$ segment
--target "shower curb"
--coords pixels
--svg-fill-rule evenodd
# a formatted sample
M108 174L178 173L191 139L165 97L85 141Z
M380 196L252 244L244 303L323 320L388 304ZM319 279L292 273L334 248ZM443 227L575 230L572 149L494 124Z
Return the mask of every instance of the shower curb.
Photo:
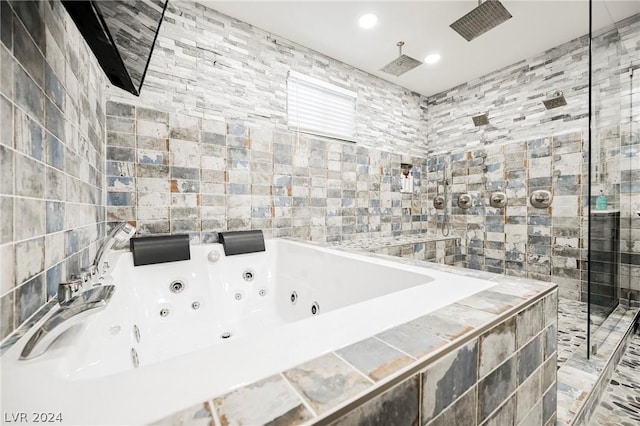
M574 354L558 371L558 412L557 425L565 425L574 426L585 425L597 407L599 401L610 380L610 379L626 348L629 340L640 317L640 311L636 308L628 308L624 311L614 315L618 309L625 309L619 306L605 321L595 334L607 332L607 336L601 348L601 353L594 355L589 359L586 358L587 349L585 341Z

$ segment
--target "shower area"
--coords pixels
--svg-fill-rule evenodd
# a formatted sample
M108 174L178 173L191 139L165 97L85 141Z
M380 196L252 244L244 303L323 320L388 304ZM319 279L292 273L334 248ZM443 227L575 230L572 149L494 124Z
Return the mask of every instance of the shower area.
M584 5L590 9L589 21L585 23L585 35L524 64L519 64L429 99L427 105L432 127L433 150L424 167L428 197L429 233L458 238L462 254L455 264L467 268L556 283L559 289L558 328L558 424L578 424L589 416L628 343L640 304L640 89L640 5L633 15L618 19L606 2L594 2ZM522 87L523 96L503 88L512 84ZM446 123L455 113L461 125L456 129ZM447 102L458 109L447 109Z

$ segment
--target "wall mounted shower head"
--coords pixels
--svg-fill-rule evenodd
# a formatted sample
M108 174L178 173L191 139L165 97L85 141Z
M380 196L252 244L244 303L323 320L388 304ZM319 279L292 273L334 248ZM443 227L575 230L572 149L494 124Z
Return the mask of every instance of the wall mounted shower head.
M472 117L473 122L476 127L477 127L489 124L488 113L482 113L484 114L477 115Z
M393 75L397 77L409 71L422 64L422 62L414 58L402 54L402 47L405 43L402 41L400 41L396 44L399 48L399 57L394 60L383 67L380 71Z
M479 5L474 9L450 25L450 27L468 41L472 40L501 24L511 18L512 16L502 4L497 0L487 0L483 2L479 1Z
M566 100L562 91L556 91L551 98L548 99L543 101L544 106L548 110L562 106L568 105L567 104Z

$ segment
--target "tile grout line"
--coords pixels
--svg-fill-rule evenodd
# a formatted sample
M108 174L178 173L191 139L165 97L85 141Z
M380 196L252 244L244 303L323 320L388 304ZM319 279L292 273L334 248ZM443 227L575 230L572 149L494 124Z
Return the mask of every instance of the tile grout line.
M539 391L540 395L541 393L539 401L543 401L544 397L548 390L552 388L555 382L556 386L558 381L556 376L556 378L554 381L547 389L541 390ZM540 379L542 382L542 377L544 366L546 362L545 360L537 369L533 371L529 377L525 381L525 382L529 380L539 369L541 375ZM528 410L524 415L521 421L525 420L530 413L534 410L536 404ZM518 389L522 386L524 382L516 388L514 394L517 394ZM556 405L556 414L557 412L557 403ZM552 354L549 358L550 358L554 355ZM516 404L516 410L517 408L517 402ZM543 412L544 414L544 409Z
M207 403L209 403L212 415L215 425L216 426L222 426L215 404L214 398L212 398L207 400Z
M302 404L307 408L314 418L318 418L318 415L312 407L300 392L293 385L284 374L284 372L279 372L278 374L280 375L287 385L297 397L301 400Z
M350 367L357 372L360 376L364 377L367 381L374 385L375 385L376 382L363 372L359 370L359 369L349 362L344 358L337 353L337 351L330 352Z
M402 350L389 343L384 340L380 338L376 335L374 335L371 337L394 349L415 361L415 360L419 359Z

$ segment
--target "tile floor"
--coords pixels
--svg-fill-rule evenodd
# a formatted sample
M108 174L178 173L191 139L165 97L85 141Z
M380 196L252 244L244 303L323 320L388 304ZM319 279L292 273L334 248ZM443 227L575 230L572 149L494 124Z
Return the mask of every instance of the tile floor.
M586 332L587 304L584 302L559 298L558 303L558 368L560 368L586 339ZM607 312L594 306L592 310L591 318L593 331L605 321Z

